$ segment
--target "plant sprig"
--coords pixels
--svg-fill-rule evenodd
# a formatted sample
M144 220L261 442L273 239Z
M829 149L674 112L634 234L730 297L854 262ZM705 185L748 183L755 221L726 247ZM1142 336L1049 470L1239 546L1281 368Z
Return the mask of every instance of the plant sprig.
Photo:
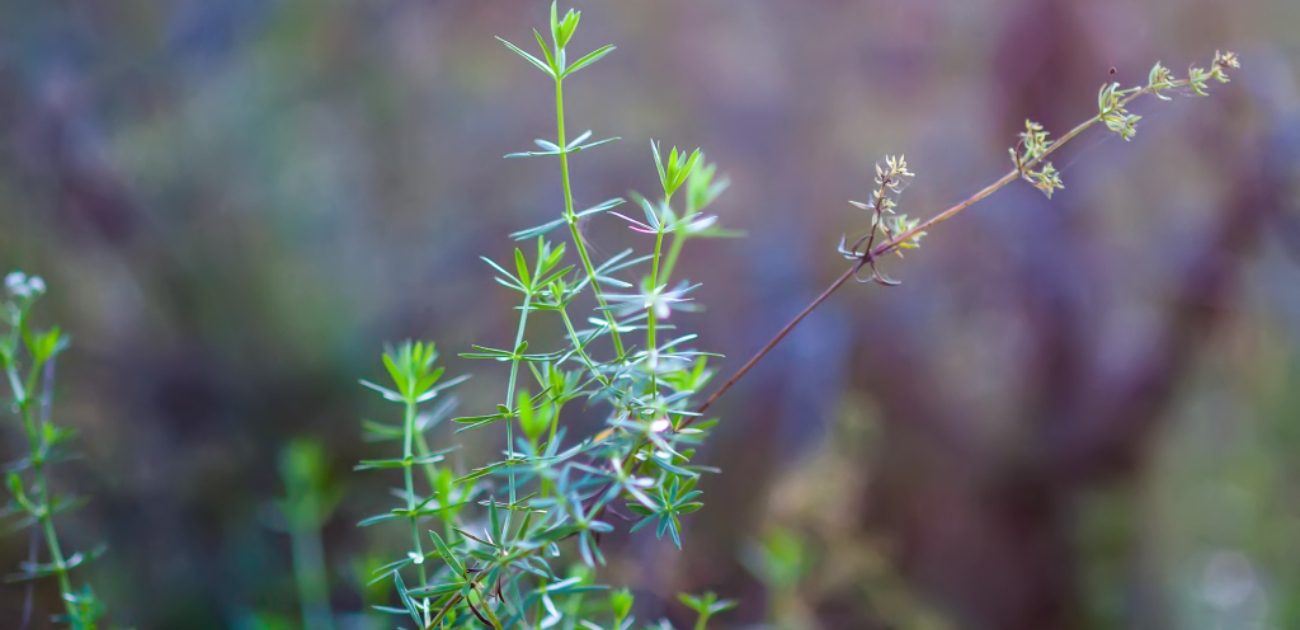
M1048 196L1064 186L1057 170L1046 159L1064 145L1099 123L1128 140L1133 139L1139 118L1126 108L1141 96L1151 95L1163 100L1171 99L1166 93L1186 89L1199 96L1208 96L1208 84L1211 80L1221 83L1229 82L1229 70L1241 67L1236 53L1216 51L1209 70L1192 65L1186 78L1177 80L1169 69L1157 62L1150 72L1147 84L1123 88L1114 83L1103 85L1099 91L1098 113L1077 125L1054 141L1038 122L1028 121L1017 145L1009 149L1014 166L1011 171L960 202L923 221L910 220L884 241L866 249L846 248L841 240L840 253L850 259L850 265L817 296L788 322L726 381L705 400L698 411L705 411L741 379L783 340L792 330L867 265L874 266L883 255L916 247L917 241L935 227L995 193L1018 179L1024 179Z
M420 407L438 397L443 375L431 343L409 342L384 354L390 385L365 384L405 410L403 426L367 425L381 437L404 440L402 458L364 462L358 468L403 470L398 508L362 521L366 525L405 520L411 541L405 556L381 568L375 579L392 579L400 606L382 609L406 617L422 628L550 626L563 620L566 627L631 627L631 593L608 590L595 582L594 570L606 562L598 540L615 528L606 518L610 510L631 510L643 516L633 531L654 524L656 534L681 546L683 518L701 507L698 477L709 469L690 463L713 421L677 430L695 419L691 399L709 382L708 353L691 347L697 336L680 330L677 312L694 309L695 284L672 277L687 240L729 236L706 211L727 186L700 151L650 149L660 189L654 201L633 193L645 220L613 212L626 201L616 197L577 212L568 156L608 144L613 139L590 141L590 132L567 138L563 80L608 54L614 47L604 46L570 63L566 61L582 13L552 7L549 40L536 30L540 55L503 40L506 47L552 78L557 138L535 140L538 149L505 156L559 158L563 206L559 217L510 235L517 240L534 240L535 246L515 248L506 262L484 257L497 284L519 295L515 336L506 348L475 344L462 358L508 364L503 396L493 411L453 419L463 432L504 424L505 447L499 458L453 475L441 486L420 483L414 473L419 467L434 468L426 477L448 479L442 450L418 451L427 423ZM647 255L619 252L601 262L594 258L578 223L609 213L626 220L634 231L653 238ZM574 438L565 424L577 402L605 408L606 427L595 435ZM531 338L531 323L542 317L558 318L563 336L548 342ZM568 225L568 243L548 241L551 231ZM576 316L585 300L595 303L590 317ZM440 531L428 530L423 524L436 517L444 522ZM570 251L578 252L578 264L564 261Z
M70 447L76 436L75 430L57 425L50 419L56 360L68 347L69 340L57 326L43 331L35 328L32 321L32 309L47 290L42 278L15 271L4 277L4 297L0 304L0 364L12 398L6 405L20 423L28 451L24 457L9 464L6 479L11 501L4 511L6 516L15 519L14 529L36 528L38 536L44 540L48 559L43 562L32 560L22 564L20 573L7 577L11 581L24 581L52 577L57 581L64 612L53 619L77 630L94 630L106 610L88 583L74 587L71 572L103 552L102 546L90 552L67 551L55 525L55 516L74 510L85 502L77 496L58 494L51 486L48 473L49 465L74 457Z

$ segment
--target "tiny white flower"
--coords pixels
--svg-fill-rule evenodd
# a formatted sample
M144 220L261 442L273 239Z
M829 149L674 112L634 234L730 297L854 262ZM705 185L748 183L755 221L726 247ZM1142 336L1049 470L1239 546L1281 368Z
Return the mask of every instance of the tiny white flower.
M5 280L5 286L9 293L18 296L26 284L26 276L21 272L15 271L6 275Z

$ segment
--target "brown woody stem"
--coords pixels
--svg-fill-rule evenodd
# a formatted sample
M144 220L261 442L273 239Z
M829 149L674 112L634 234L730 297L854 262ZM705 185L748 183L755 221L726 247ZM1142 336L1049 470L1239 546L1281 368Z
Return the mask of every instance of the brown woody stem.
M696 409L697 413L703 413L747 374L768 354L801 322L840 288L864 266L897 249L921 233L985 199L1017 179L1027 170L1040 163L1062 146L1101 120L1101 116L1097 115L1079 124L1050 144L1042 154L1036 158L1021 163L1000 178L959 203L948 208L909 230L902 232L866 251L856 260L820 294L785 325L744 364ZM1150 91L1142 89L1127 96L1121 102L1121 106ZM685 418L678 430L693 423L698 416Z

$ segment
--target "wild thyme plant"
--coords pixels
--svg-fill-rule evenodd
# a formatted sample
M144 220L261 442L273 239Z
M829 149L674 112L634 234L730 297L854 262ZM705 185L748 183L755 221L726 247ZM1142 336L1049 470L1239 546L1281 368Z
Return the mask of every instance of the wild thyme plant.
M556 114L555 139L535 139L536 149L505 156L558 160L562 195L558 217L511 235L526 242L502 263L485 257L497 283L519 296L514 336L503 348L477 344L462 357L501 364L505 383L499 404L489 413L451 418L454 402L442 394L463 378L444 380L433 343L408 342L383 354L389 384L364 384L403 409L401 425L366 424L372 438L402 442L401 456L363 462L358 468L402 471L397 507L361 522L363 526L398 521L409 541L405 555L380 569L375 580L393 580L401 606L384 609L410 619L419 628L493 627L629 628L634 625L632 593L598 586L593 573L604 561L599 537L614 530L610 515L636 519L630 531L649 527L681 546L683 517L701 508L698 478L711 469L692 463L697 447L716 423L703 413L813 310L869 265L872 275L859 280L895 284L876 268L881 255L915 248L929 229L1021 177L1049 195L1063 184L1046 157L1097 122L1130 140L1138 118L1126 108L1136 97L1188 90L1202 94L1209 80L1225 81L1237 62L1232 53L1218 54L1209 71L1195 68L1181 81L1158 63L1147 85L1124 89L1115 83L1102 88L1098 114L1054 141L1032 121L1012 152L1014 170L966 200L925 221L895 213L904 187L914 177L903 157L889 158L878 168L871 198L855 205L872 215L867 234L839 250L851 263L846 271L705 401L694 399L709 382L708 353L691 347L697 336L679 329L675 313L693 308L696 285L673 276L683 245L692 238L726 236L706 210L727 185L699 152L650 145L660 187L653 197L632 196L639 213L615 212L626 200L610 199L579 210L569 159L618 139L593 140L590 130L569 138L564 101L565 81L614 50L609 44L569 61L569 50L582 14L551 6L549 34L534 31L539 55L502 39L502 43L551 80ZM462 431L496 429L505 440L501 456L467 471L448 468L444 457L456 447L432 449L426 432L450 418ZM580 223L607 214L617 217L644 238L648 255L624 251L599 261L586 241ZM593 436L570 435L574 410L599 408L606 426ZM709 594L680 600L698 613L697 629L731 605ZM558 320L564 331L561 339L530 339L529 325L544 317ZM570 250L577 253L577 264L566 262Z
M31 321L32 308L47 289L41 277L12 272L5 277L5 292L0 314L0 364L12 398L5 405L18 421L25 439L27 454L7 466L6 483L12 498L4 514L14 520L15 529L34 528L32 555L21 567L21 572L8 578L22 581L53 577L57 583L64 609L54 620L79 630L93 630L105 611L88 584L75 587L70 572L99 553L66 552L54 522L56 516L79 507L84 501L72 495L57 494L51 486L48 471L49 466L73 457L69 447L76 434L73 429L57 426L50 418L57 356L68 347L68 338L56 327L46 330L36 330ZM36 555L38 539L44 541L46 559L40 562Z

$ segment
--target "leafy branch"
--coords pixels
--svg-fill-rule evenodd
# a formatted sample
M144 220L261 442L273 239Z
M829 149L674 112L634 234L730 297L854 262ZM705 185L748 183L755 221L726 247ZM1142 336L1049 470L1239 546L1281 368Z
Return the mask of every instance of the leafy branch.
M448 449L428 450L426 432L450 413L425 411L455 379L445 382L432 343L408 342L384 353L388 384L362 383L404 409L402 425L365 424L374 439L403 440L401 458L364 461L358 469L402 470L397 508L361 521L366 526L401 521L410 539L404 556L378 569L375 580L392 580L400 606L381 607L424 628L551 626L563 620L567 627L631 627L631 593L610 591L594 581L594 571L605 562L599 538L615 529L606 517L631 511L642 517L634 531L653 524L657 536L681 545L683 517L701 507L698 477L709 470L690 463L713 421L685 431L673 430L692 416L692 398L709 382L708 353L691 347L696 335L680 331L674 313L694 308L694 283L672 278L677 260L689 239L729 236L706 210L727 186L700 152L650 147L661 192L654 201L633 193L643 219L613 212L626 200L613 198L577 212L568 156L608 144L615 138L591 141L590 132L567 138L563 80L607 55L614 47L603 46L571 63L565 60L582 13L551 7L550 40L534 30L540 51L534 54L502 39L506 47L551 78L554 88L557 138L534 140L538 149L505 156L559 158L564 207L560 217L510 234L517 240L534 240L535 247L514 247L510 261L500 262L484 256L497 284L519 295L518 324L508 347L475 345L461 357L509 365L503 398L493 411L451 419L463 432L505 423L502 457L456 475L443 462ZM579 228L579 221L607 213L621 217L633 231L653 238L650 254L620 252L601 261L594 258ZM574 400L606 407L605 430L585 438L571 438L565 424ZM559 318L564 333L549 345L529 336L530 324L543 317ZM594 301L594 312L586 318L576 316L580 299ZM554 244L547 236L567 224L569 242ZM578 264L564 262L570 250L578 252ZM424 525L436 517L442 528L431 531ZM602 356L605 337L614 356ZM425 483L415 474L425 468Z
M15 529L35 527L45 542L48 562L23 562L20 574L7 577L12 582L54 577L58 585L65 612L54 619L78 630L93 630L105 612L88 583L79 589L73 586L70 572L101 553L102 549L89 552L66 552L54 522L55 516L78 508L84 501L76 497L56 494L51 487L48 471L49 465L72 458L68 446L77 435L74 430L57 426L49 418L56 359L68 346L68 338L56 327L44 331L33 328L30 314L36 302L47 290L41 277L12 272L5 277L5 298L0 308L0 363L12 397L8 406L20 422L28 451L25 457L9 464L6 482L12 501L4 510L6 516L16 518Z

